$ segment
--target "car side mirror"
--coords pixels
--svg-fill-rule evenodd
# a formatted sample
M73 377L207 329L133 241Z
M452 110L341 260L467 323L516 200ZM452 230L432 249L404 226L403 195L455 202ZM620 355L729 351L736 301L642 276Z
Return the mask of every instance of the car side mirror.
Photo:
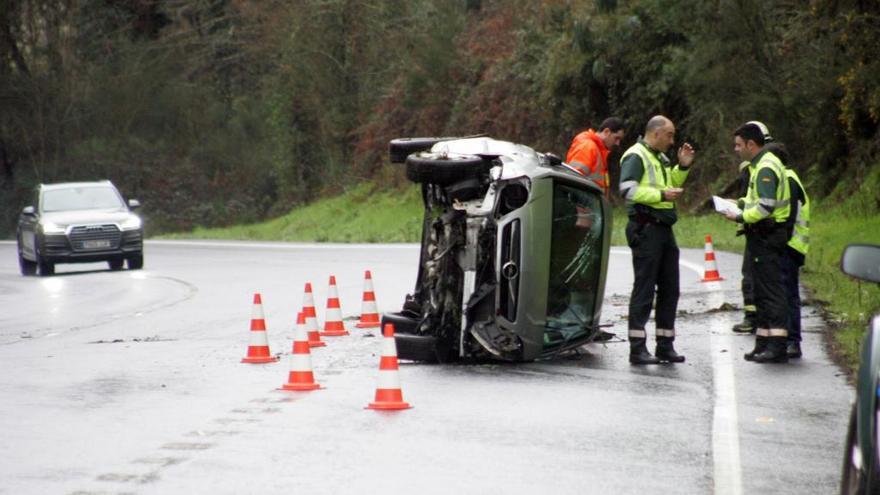
M129 199L128 201L128 205L130 209L136 209L141 207L141 203L136 199Z
M29 205L30 206L25 206L22 210L22 215L29 216L35 216L35 209L34 207Z
M876 245L852 244L846 247L841 257L840 267L842 272L856 278L872 282L880 283L880 246Z

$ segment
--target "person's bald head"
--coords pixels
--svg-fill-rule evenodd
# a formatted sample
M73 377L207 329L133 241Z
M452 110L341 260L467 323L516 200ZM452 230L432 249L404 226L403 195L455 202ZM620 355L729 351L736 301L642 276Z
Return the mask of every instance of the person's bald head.
M675 127L672 121L666 117L661 115L656 115L650 119L646 125L644 139L647 144L652 148L661 152L665 152L673 145L675 138Z

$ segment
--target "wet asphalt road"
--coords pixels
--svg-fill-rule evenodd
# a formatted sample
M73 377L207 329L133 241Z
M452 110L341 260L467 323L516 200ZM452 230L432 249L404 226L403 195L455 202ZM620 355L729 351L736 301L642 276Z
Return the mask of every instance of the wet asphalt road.
M580 353L534 363L442 366L401 363L403 395L415 408L394 414L363 410L373 397L381 342L376 331L355 329L349 320L350 337L324 338L329 346L312 351L315 376L325 389L303 394L275 390L287 380L288 364L240 365L246 349L253 292L262 293L272 353L288 353L291 344L293 317L301 304L303 284L312 281L321 320L329 274L337 275L344 316L359 314L364 269L372 269L380 311L397 309L414 284L418 247L148 242L144 271L109 272L104 265L60 265L57 277L19 277L12 243L0 243L0 388L0 494L53 493L365 493L694 493L835 493L852 391L822 348L822 323L811 308L805 308L805 358L786 366L756 365L741 360L753 342L728 330L740 313L712 311L725 302L739 305L739 256L718 252L722 283L701 284L703 251L683 250L677 348L688 357L686 364L633 368L626 363L627 343L620 339L584 347ZM619 337L626 335L625 313L632 277L628 250L613 248L603 319Z

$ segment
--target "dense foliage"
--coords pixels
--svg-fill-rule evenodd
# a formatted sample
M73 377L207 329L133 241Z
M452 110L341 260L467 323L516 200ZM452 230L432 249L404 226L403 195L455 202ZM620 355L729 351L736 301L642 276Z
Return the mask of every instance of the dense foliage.
M736 160L730 151L732 129L745 120L760 119L792 150L796 163L809 172L808 186L815 196L842 198L857 190L880 161L880 58L880 3L860 0L457 0L0 0L0 208L0 236L11 236L17 213L34 183L109 177L128 195L142 200L153 232L251 221L282 213L290 207L370 179L384 185L400 185L402 174L384 163L387 139L403 135L458 135L486 133L563 154L573 133L612 114L628 120L631 143L651 114L665 113L679 125L679 136L693 141L700 154L687 199L694 205L733 179ZM859 204L867 215L879 211L877 193Z

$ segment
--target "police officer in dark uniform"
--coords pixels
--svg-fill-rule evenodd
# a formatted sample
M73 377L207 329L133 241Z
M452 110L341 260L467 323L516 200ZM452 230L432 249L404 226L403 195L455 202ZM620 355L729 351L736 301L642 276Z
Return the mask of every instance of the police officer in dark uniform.
M679 250L671 227L677 220L675 201L680 195L694 157L693 147L686 143L678 150L678 165L672 165L665 153L673 144L675 137L675 127L668 118L659 115L651 118L647 124L644 137L626 151L621 160L620 192L626 199L629 220L626 227L626 239L631 250L635 280L629 304L628 333L630 344L630 363L638 365L666 362L679 363L685 361L685 357L677 353L673 346L675 335L675 319L679 294ZM646 346L647 336L645 327L654 304L656 289L656 357L651 355Z
M777 363L787 362L786 343L788 332L788 311L782 263L789 237L786 226L790 211L790 190L785 168L778 156L765 148L765 137L760 127L753 122L748 122L734 131L734 149L741 159L748 160L751 168L749 188L745 197L740 199L741 213L728 212L725 216L730 220L743 223L746 231L747 251L755 263L752 273L757 314L756 342L754 350L744 356L746 360L762 363L772 362Z

